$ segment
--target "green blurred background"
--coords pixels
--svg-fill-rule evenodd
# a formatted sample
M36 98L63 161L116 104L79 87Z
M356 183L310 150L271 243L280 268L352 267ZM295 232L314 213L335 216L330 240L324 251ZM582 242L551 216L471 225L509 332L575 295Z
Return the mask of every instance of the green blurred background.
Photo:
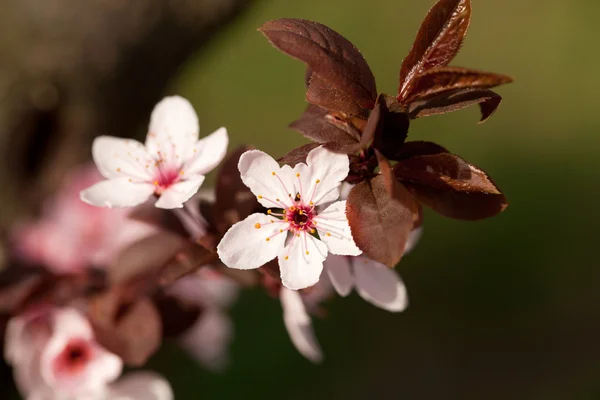
M279 303L257 290L244 293L231 312L236 327L231 367L221 375L204 371L174 346L167 344L149 365L168 376L179 399L456 399L600 399L600 304L597 244L600 216L596 206L600 193L600 136L598 52L600 2L589 0L473 0L473 18L465 44L453 64L508 74L515 77L515 83L497 90L505 99L496 115L483 125L478 125L478 108L414 121L408 139L436 141L489 173L507 196L511 205L499 216L479 223L449 220L426 210L424 235L418 247L397 267L409 290L410 306L403 314L391 314L370 306L355 295L329 303L327 318L315 320L316 331L325 352L325 363L314 367L294 350L283 326ZM273 49L256 29L267 20L283 17L298 17L319 21L341 33L359 48L371 66L381 92L395 93L399 66L409 50L420 23L434 0L373 0L366 2L303 0L261 0L215 38L199 56L192 59L173 80L168 91L189 97L200 116L202 136L224 125L228 128L233 146L247 142L278 157L305 140L287 127L304 109L303 65Z

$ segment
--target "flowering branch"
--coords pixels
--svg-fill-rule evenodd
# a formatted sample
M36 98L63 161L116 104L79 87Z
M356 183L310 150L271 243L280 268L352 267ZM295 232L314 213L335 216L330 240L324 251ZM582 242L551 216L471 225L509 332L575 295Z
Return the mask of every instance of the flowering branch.
M367 302L391 312L402 312L408 305L407 288L393 267L414 248L423 230L423 205L451 218L474 220L493 216L507 208L506 198L486 173L436 143L407 140L410 123L420 117L452 111L478 103L485 121L500 105L500 97L489 89L512 80L504 75L448 66L462 44L471 16L470 0L439 0L427 16L400 70L398 95L379 94L370 68L358 50L347 39L320 23L297 19L268 21L260 30L276 48L307 64L307 110L290 125L314 142L290 151L278 160L261 151L243 146L226 157L228 135L224 127L200 140L198 118L190 102L178 96L164 98L153 110L145 143L103 136L96 139L91 153L103 180L68 186L66 193L78 192L84 202L56 201L48 220L15 233L15 242L23 245L14 255L19 262L44 266L17 274L0 289L0 309L22 318L37 309L44 309L44 317L68 312L85 320L87 348L102 349L129 365L142 366L166 336L174 336L202 362L215 369L225 365L231 325L224 312L240 286L259 286L282 303L283 321L295 346L307 358L318 363L324 357L311 325L311 316L323 313L320 304L336 293L344 297L354 291ZM53 237L73 238L72 258L52 251ZM214 190L201 189L206 175L220 165ZM83 224L68 224L71 219L95 222L86 229ZM120 369L102 384L107 391ZM18 366L18 358L10 356L9 360Z

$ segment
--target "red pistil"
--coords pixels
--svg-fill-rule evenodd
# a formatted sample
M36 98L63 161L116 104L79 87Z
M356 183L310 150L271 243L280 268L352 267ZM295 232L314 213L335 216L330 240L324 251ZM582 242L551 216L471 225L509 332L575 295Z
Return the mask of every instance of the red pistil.
M82 339L72 339L65 347L61 353L54 359L54 367L58 374L72 375L80 373L90 361L92 357L92 349L89 343Z
M305 205L300 203L296 203L296 205L289 208L285 210L285 218L291 226L289 227L295 232L307 231L309 232L314 229L314 224L313 219L315 215L313 207Z
M155 178L153 183L156 187L156 194L159 195L167 189L172 185L180 181L182 176L182 171L176 168L163 168L162 169L160 165L156 173Z

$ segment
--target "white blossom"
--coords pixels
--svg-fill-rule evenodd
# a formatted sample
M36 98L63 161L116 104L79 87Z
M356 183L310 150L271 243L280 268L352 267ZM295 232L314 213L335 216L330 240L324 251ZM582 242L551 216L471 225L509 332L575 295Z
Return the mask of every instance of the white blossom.
M400 276L394 269L370 259L363 255L355 257L334 256L329 257L326 261L325 268L332 284L338 294L344 297L349 295L354 288L363 299L382 309L392 312L401 312L408 306L408 300L406 288ZM417 228L411 232L405 248L405 256L413 249L421 234L423 228Z
M333 153L321 146L311 151L307 157L307 164L299 163L293 168L287 165L281 167L271 156L256 150L249 151L241 155L238 166L242 179L263 206L269 209L268 214L255 213L230 228L219 244L217 250L222 262L229 267L239 269L249 269L258 268L277 256L281 274L282 284L295 291L318 283L328 252L339 255L357 255L361 253L353 240L345 211L346 201L337 201L340 195L340 185L349 173L349 160L346 155ZM316 207L328 204L322 211Z
M131 207L143 203L152 195L157 196L156 207L168 209L179 208L198 191L205 178L205 174L213 169L225 156L228 143L228 136L225 128L221 128L210 135L199 140L199 125L198 118L191 104L183 97L167 97L157 104L152 113L148 133L145 144L131 139L123 139L107 136L102 136L95 139L92 150L94 161L100 172L106 179L81 192L81 199L91 205L106 207Z

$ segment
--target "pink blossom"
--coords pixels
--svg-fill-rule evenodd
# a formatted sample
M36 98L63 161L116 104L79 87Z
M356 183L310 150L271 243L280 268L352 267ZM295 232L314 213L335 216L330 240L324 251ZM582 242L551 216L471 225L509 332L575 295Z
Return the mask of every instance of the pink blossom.
M94 161L101 173L106 179L81 192L81 199L90 204L101 207L131 207L144 203L153 195L157 196L156 207L168 209L179 208L197 192L205 178L205 174L212 170L225 156L228 143L228 136L225 128L221 128L205 138L199 140L199 122L193 106L184 98L177 96L165 98L156 105L151 115L148 135L144 144L134 140L105 136L98 137L94 142L92 150Z
M5 342L5 360L13 366L15 381L20 392L26 399L37 400L106 400L110 399L169 400L173 398L172 392L167 382L162 378L145 374L134 374L116 383L112 383L120 376L122 369L122 360L116 355L107 351L96 342L92 328L86 318L74 308L42 308L27 312L10 320L7 328Z
M155 228L143 222L128 219L128 211L124 209L111 210L94 207L82 202L79 197L79 191L101 180L102 177L94 166L82 166L67 175L55 195L43 205L42 215L40 219L19 225L14 231L12 237L17 257L28 263L40 264L57 274L77 273L90 266L105 267L120 250L135 241L155 232Z
M236 283L218 273L209 267L204 267L196 273L178 280L174 285L169 288L169 294L183 299L197 305L201 308L201 314L195 324L180 336L179 341L199 363L213 370L221 370L228 365L228 349L233 339L233 323L225 310L237 299L239 287Z

